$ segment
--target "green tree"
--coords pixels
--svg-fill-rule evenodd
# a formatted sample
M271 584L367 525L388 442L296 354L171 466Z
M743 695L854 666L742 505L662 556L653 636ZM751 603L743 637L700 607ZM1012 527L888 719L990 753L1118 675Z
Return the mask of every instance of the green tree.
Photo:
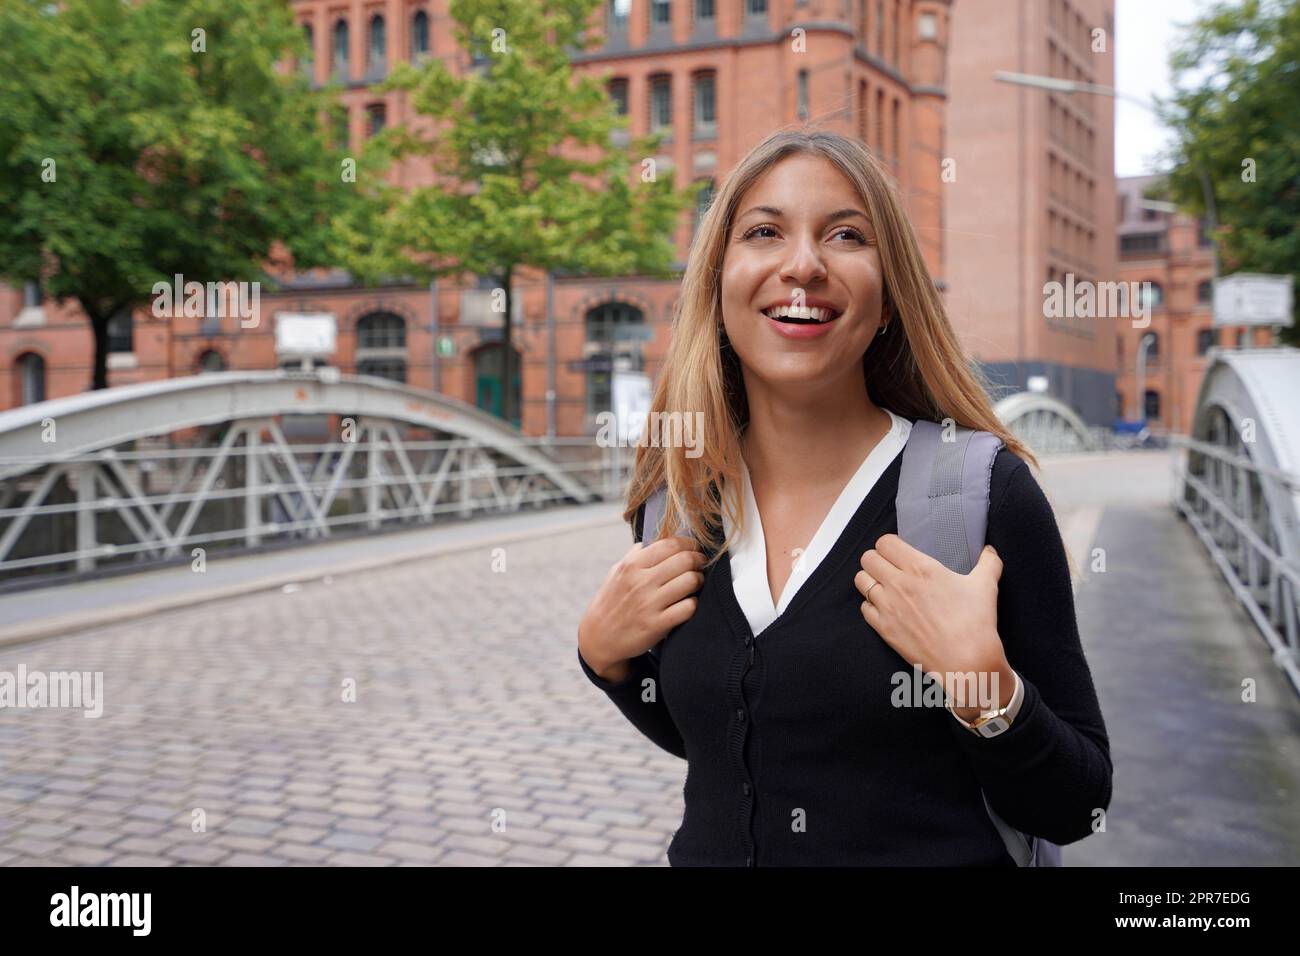
M1166 122L1184 133L1168 158L1173 168L1168 184L1174 201L1201 216L1207 211L1200 178L1203 168L1213 187L1225 273L1240 270L1291 275L1300 283L1300 101L1300 0L1246 0L1239 4L1218 3L1188 27L1171 59L1176 92L1161 108ZM1283 331L1283 341L1300 345L1300 332L1294 325Z
M63 0L5 0L0 5L0 259L0 276L14 283L41 278L46 293L58 300L76 300L88 317L96 338L92 388L106 387L107 328L110 318L149 299L154 285L181 273L187 281L269 281L264 271L289 253L300 268L329 262L329 222L333 212L354 193L341 185L337 162L322 142L321 116L329 104L325 95L311 92L300 72L276 65L308 54L303 35L284 0Z
M590 45L584 34L599 0L453 0L450 10L460 47L484 59L457 77L440 61L399 65L382 88L404 90L415 113L433 118L436 131L427 137L411 126L387 128L368 145L357 185L371 202L359 204L335 226L351 273L365 282L396 275L421 277L471 273L492 278L502 292L498 304L503 310L503 414L508 421L519 419L518 399L513 390L512 279L521 267L597 275L671 276L675 253L671 235L681 211L692 203L698 183L677 192L672 170L653 167L660 136L633 140L622 150L610 146L613 130L626 128L627 120L616 115L600 78L573 76L569 57ZM413 159L434 173L434 186L398 189L385 180L388 163Z

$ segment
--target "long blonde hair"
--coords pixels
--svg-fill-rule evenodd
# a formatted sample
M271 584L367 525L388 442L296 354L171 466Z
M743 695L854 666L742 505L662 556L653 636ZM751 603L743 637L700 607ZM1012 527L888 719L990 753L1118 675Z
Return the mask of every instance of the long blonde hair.
M749 416L740 363L722 327L720 281L727 239L741 197L767 170L792 153L825 156L856 188L870 216L878 243L885 297L891 313L886 333L874 339L863 357L864 378L872 402L907 418L939 421L951 417L958 425L997 434L1012 452L1038 465L1030 452L994 415L983 376L966 357L921 255L914 232L887 171L861 142L827 130L806 127L772 133L748 153L723 181L692 242L672 322L670 342L649 411L666 415L702 412L704 442L699 457L689 457L680 442L665 446L648 443L648 434L638 443L624 519L633 522L638 509L662 483L668 488L662 526L666 534L685 524L715 562L728 545L719 519L724 505L723 487L740 481L740 436ZM730 516L735 534L742 530L743 516L733 501Z

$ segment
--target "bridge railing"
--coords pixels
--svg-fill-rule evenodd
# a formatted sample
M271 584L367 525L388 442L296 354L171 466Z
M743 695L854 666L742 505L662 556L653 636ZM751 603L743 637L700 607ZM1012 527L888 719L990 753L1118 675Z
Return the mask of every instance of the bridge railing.
M1295 521L1294 515L1273 515L1268 501L1291 500L1300 492L1300 476L1262 465L1226 448L1182 436L1170 436L1173 470L1176 477L1174 504L1190 524L1233 591L1272 648L1275 663L1287 673L1294 686L1300 692L1300 569L1283 554L1276 530L1278 521Z
M462 437L415 441L380 422L366 423L359 441L287 442L277 421L266 419L234 422L223 436L210 434L183 448L165 439L139 439L124 446L50 459L5 457L0 464L24 469L0 481L0 582L23 587L34 579L117 566L205 560L210 550L242 549L415 525L482 514L498 514L573 498L561 484L567 475L598 499L617 500L624 494L635 449L599 446L592 437L520 439L511 451L530 448L545 455L544 470L502 455L499 446Z

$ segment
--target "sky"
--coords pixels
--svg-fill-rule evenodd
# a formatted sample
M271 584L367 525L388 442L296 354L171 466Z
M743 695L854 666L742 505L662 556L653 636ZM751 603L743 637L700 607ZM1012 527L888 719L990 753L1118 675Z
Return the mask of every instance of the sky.
M1115 87L1121 92L1149 102L1157 95L1166 96L1171 90L1168 62L1169 53L1178 34L1176 25L1191 22L1199 12L1213 5L1207 0L1115 0L1116 33L1115 42L1116 70ZM1159 171L1157 154L1170 143L1170 135L1148 111L1119 98L1116 111L1115 174L1120 177L1146 174Z

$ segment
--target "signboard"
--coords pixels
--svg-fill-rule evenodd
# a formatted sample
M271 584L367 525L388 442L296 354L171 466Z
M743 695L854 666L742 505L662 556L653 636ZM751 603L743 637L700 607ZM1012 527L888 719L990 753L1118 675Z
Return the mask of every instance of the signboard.
M1291 326L1293 322L1293 281L1291 276L1239 273L1214 281L1213 326Z
M613 371L611 378L611 397L618 430L618 439L621 444L631 445L637 442L641 434L651 406L651 383L648 375L639 372Z
M276 314L275 329L276 352L279 357L330 357L336 352L337 319L333 313L302 313L280 312Z

